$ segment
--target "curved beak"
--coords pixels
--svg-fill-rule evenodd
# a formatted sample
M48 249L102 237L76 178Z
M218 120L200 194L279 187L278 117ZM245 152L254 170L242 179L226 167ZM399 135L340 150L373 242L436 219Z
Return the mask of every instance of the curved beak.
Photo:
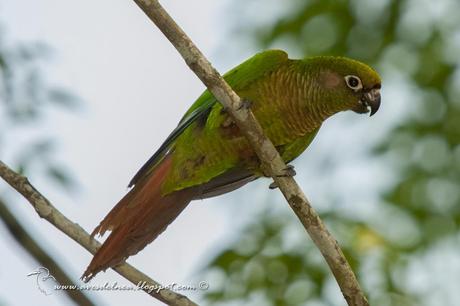
M370 90L363 94L361 101L367 108L370 108L370 116L372 116L377 112L379 108L381 103L381 99L380 90L379 88L374 88Z

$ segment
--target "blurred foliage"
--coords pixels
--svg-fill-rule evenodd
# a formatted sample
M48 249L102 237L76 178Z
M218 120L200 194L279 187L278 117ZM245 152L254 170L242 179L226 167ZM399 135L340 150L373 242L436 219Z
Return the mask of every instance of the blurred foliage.
M54 183L68 191L72 191L76 184L70 173L56 158L56 142L53 134L54 128L47 115L58 106L67 111L76 109L80 103L76 97L63 88L50 85L43 73L46 69L45 65L50 53L49 47L39 43L16 44L12 45L6 37L5 32L0 27L0 159L19 172L33 179L41 178ZM22 226L28 224L27 220L21 220L14 212L17 207L8 205L14 199L3 193L6 182L0 190L0 203L1 209L0 223L13 238L36 262L49 268L61 283L73 284L65 269L55 261L55 254L48 253L41 245L44 241L43 237L37 239L31 234L34 230ZM67 296L78 305L94 305L82 292L66 292ZM0 306L8 304L0 299Z
M369 1L365 0L335 1L324 0L288 1L277 3L282 13L259 25L247 27L242 20L258 18L253 14L263 14L264 4L261 0L247 1L248 6L259 2L259 9L240 15L239 32L256 42L259 49L284 46L306 56L322 54L342 55L368 62L383 74L383 104L385 105L386 80L393 79L405 81L400 86L406 89L406 95L400 99L407 114L370 153L370 157L377 157L387 170L395 173L395 179L390 188L382 191L376 200L380 206L374 217L366 220L336 214L333 210L325 210L322 216L342 246L370 299L371 305L459 305L460 301L438 299L448 294L444 290L455 290L455 285L437 289L436 300L434 290L430 290L429 276L421 287L427 290L418 290L411 286L411 277L418 277L411 264L436 248L444 241L459 246L460 199L460 2L455 0L424 1L408 0ZM264 212L249 225L234 244L228 246L210 262L206 274L213 285L205 300L214 305L344 305L335 282L316 249L292 216L286 217ZM246 3L240 2L239 12L244 12Z
M42 72L44 64L50 53L49 47L39 43L29 43L25 45L11 45L5 41L5 31L0 31L0 158L12 157L12 166L21 172L28 174L38 172L68 189L72 187L74 183L69 174L61 164L57 162L53 154L55 150L55 142L52 136L45 132L37 132L45 126L47 113L55 106L60 106L66 110L73 109L78 106L79 102L75 96L69 93L66 89L48 84L45 79ZM24 139L27 132L34 136Z

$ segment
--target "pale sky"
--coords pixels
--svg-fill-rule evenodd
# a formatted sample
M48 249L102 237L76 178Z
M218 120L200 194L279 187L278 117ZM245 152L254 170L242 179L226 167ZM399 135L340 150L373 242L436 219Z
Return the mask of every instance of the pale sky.
M70 195L39 177L31 177L32 182L64 214L90 232L127 190L126 186L132 176L169 134L188 107L204 88L170 44L132 1L102 1L4 0L0 2L0 16L10 42L44 42L54 50L44 74L51 83L64 86L81 98L83 107L73 114L55 110L47 116L47 125L42 132L54 136L59 142L57 158L71 170L79 185L78 193ZM376 161L363 158L369 145L384 135L391 123L400 119L406 97L400 76L392 75L384 81L384 103L379 113L371 119L347 112L326 123L310 148L300 159L301 168L297 168L297 179L314 205L320 209L333 206L339 211L367 216L373 214L378 206L376 195L391 177ZM237 237L238 232L266 203L279 204L277 209L289 211L278 191L266 192L269 180L262 180L229 195L192 204L163 235L137 255L130 258L129 262L162 284L194 285L200 280L196 276L209 257L218 252L220 248ZM185 1L162 1L165 7L222 73L257 51L227 37L229 25L235 16L228 13L232 2L207 0ZM0 228L0 246L3 258L0 262L0 297L6 305L62 305L69 302L58 293L45 297L27 275L38 266ZM67 267L73 277L79 277L91 259L90 254L37 216L26 202L17 196L15 211L22 222L28 223L36 238ZM143 292L90 292L96 303L110 305L162 305ZM129 283L110 270L97 276L91 284ZM261 21L278 12L273 1L265 2L266 14L261 14ZM26 138L32 129L11 136L10 143ZM324 173L323 168L331 160L335 162L333 173ZM198 302L201 293L182 292ZM14 156L1 156L5 163L14 160ZM327 191L330 186L334 187L335 197ZM249 10L262 9L250 5Z
M67 216L90 232L126 191L127 183L135 172L155 150L174 127L186 109L201 92L204 87L187 67L171 45L131 1L61 1L45 0L29 1L2 1L1 16L11 41L19 42L40 41L50 45L54 51L52 60L44 72L51 82L65 86L83 100L83 109L73 114L57 111L50 114L45 132L59 139L59 150L56 155L73 173L80 185L78 195L70 196L38 177L31 181ZM225 243L235 238L234 233L269 199L280 203L280 209L288 209L278 192L267 193L264 188L269 182L265 180L253 184L231 195L194 203L158 239L128 261L162 284L176 283L188 285L197 281L193 279L210 254L215 254ZM230 3L208 0L190 1L162 1L171 14L222 73L238 63L256 51L245 46L239 50L233 41L225 37L229 19L226 9L230 8ZM14 247L5 251L6 257L0 264L0 283L7 287L0 296L10 305L21 305L33 301L38 304L59 305L67 299L60 299L58 293L45 297L25 275L38 266L35 262L17 254L23 252ZM66 265L73 276L79 277L91 258L90 254L45 222L40 220L29 206L25 204L17 209L23 220L27 220L39 240ZM350 146L355 140L353 134L378 123L378 119L370 121L363 118L348 127L348 136L337 138L337 128L341 122L326 125L320 133L323 141L316 141L302 159L313 160L324 152L330 152L341 146L349 149L343 153L345 159L359 160L366 147ZM312 180L312 174L322 167L320 162L310 164L306 171L299 171L298 180L310 182L304 189L318 207L331 205L332 200L327 193L320 193L318 186L330 184L331 178ZM111 292L90 292L100 302L116 306L130 303L155 305L150 297L141 293ZM368 171L369 165L359 171L345 165L334 176L336 180L354 178L358 190L368 178L363 172ZM99 274L93 281L93 285L116 281L121 284L128 283L112 271ZM3 236L2 245L10 247L15 245ZM197 294L183 292L196 300ZM363 197L369 196L373 194L371 189ZM250 190L264 190L262 194ZM346 118L357 115L347 113Z
M62 85L78 95L84 103L81 110L72 115L58 110L48 116L48 132L59 140L59 150L56 155L73 173L80 185L78 195L70 196L44 181L31 180L69 218L91 231L126 191L127 183L135 172L155 150L174 127L183 113L204 88L170 44L136 6L132 1L1 1L0 14L10 41L19 42L41 41L49 45L54 52L45 74L51 83ZM206 207L197 202L193 209L187 210L168 230L168 235L163 235L130 262L163 284L174 282L186 285L209 249L228 237L224 234L229 222L212 201L206 201ZM193 2L175 1L163 1L165 6L207 55L213 60L220 58L213 53L221 39L219 24L225 17L222 2L202 0ZM68 301L57 293L45 297L25 275L38 265L24 256L19 248L4 250L0 271L1 297L9 305L22 305L34 302L38 305L59 305ZM72 276L79 276L91 259L90 254L49 225L38 218L30 207L24 204L18 211L22 220L27 220L39 239L68 266ZM106 292L89 294L98 297L97 301L113 305L122 305L127 303L156 305L152 298L142 293ZM126 281L111 271L98 275L93 284L102 284L107 281L126 285ZM2 249L16 245L1 235ZM216 60L215 65L223 69L223 60Z

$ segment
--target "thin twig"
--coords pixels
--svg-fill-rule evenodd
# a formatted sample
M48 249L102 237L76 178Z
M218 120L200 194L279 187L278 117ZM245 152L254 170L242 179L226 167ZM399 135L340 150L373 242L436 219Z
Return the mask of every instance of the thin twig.
M34 208L40 217L47 220L59 230L75 241L91 253L95 254L100 245L96 240L92 239L88 233L77 224L72 222L59 211L38 191L31 185L27 178L13 171L0 160L0 176L25 198ZM196 304L183 295L174 292L166 288L129 264L125 263L112 268L118 273L136 286L143 284L139 287L153 297L169 305L186 306L198 306Z
M327 262L348 304L360 306L369 305L352 270L347 261L337 242L327 229L296 182L292 177L281 177L277 174L282 173L287 167L270 140L265 136L261 127L250 110L242 106L242 100L238 96L223 79L217 71L194 44L186 34L175 22L164 9L157 0L133 0L163 33L175 47L188 65L212 93L224 106L229 112L242 132L246 137L262 163L264 172L270 175L307 231Z

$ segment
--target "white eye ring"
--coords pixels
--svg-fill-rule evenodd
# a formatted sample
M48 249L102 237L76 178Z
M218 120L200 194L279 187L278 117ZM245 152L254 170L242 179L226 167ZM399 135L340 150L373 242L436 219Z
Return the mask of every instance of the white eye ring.
M352 90L356 92L362 89L363 87L362 83L359 77L352 75L348 75L344 78L348 87L352 89Z

